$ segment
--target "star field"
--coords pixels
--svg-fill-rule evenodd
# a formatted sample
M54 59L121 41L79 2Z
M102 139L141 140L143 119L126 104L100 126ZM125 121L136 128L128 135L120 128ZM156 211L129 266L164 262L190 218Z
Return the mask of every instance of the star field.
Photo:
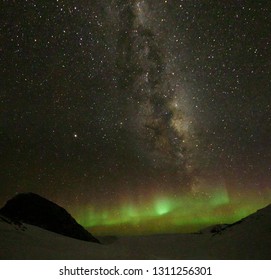
M86 227L90 227L98 234L118 233L175 232L195 230L210 224L232 222L271 202L271 152L270 148L271 122L270 98L271 86L270 72L271 12L267 1L226 2L222 1L158 1L154 0L70 1L61 0L48 2L33 1L2 1L0 12L0 59L1 63L0 112L1 177L0 198L1 204L16 193L29 191L38 193L62 205Z

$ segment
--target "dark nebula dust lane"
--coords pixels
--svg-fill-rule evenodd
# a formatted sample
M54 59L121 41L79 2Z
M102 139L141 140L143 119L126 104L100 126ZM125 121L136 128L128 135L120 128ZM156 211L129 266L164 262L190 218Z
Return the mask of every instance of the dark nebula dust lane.
M0 12L0 81L0 176L1 180L0 199L2 204L17 192L35 192L60 204L75 216L81 224L91 228L97 234L180 232L195 230L210 224L233 222L271 202L271 152L269 144L271 140L270 79L271 11L266 1L229 3L218 1L158 1L154 0L68 1L62 0L43 3L34 1L2 1Z

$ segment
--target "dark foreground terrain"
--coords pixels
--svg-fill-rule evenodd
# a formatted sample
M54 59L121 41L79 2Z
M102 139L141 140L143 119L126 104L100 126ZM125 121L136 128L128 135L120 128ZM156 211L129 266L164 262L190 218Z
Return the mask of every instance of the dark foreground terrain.
M269 206L232 225L215 226L207 229L195 234L175 234L148 236L142 236L111 238L107 239L106 237L100 238L101 244L84 241L69 237L32 225L13 220L2 215L0 217L0 259L113 259L271 259L271 206Z

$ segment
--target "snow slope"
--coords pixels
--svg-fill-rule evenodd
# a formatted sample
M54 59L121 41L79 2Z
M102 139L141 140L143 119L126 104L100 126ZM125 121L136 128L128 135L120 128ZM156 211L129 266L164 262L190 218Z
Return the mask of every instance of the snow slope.
M115 239L110 238L110 242L106 242L106 238L100 239L104 244L98 244L82 241L56 234L34 226L25 224L15 224L0 216L0 259L111 259L271 259L271 205L265 208L232 225L224 226L214 232L211 230L196 234L183 234L165 235L122 237Z

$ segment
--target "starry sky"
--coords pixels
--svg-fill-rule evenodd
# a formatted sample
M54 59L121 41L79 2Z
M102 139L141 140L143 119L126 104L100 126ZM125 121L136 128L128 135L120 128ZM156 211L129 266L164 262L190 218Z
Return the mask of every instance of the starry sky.
M63 206L83 225L97 234L131 234L189 232L211 224L234 222L271 202L271 51L271 9L268 1L126 0L99 0L9 1L2 0L0 4L0 152L0 205L19 192L35 192Z

